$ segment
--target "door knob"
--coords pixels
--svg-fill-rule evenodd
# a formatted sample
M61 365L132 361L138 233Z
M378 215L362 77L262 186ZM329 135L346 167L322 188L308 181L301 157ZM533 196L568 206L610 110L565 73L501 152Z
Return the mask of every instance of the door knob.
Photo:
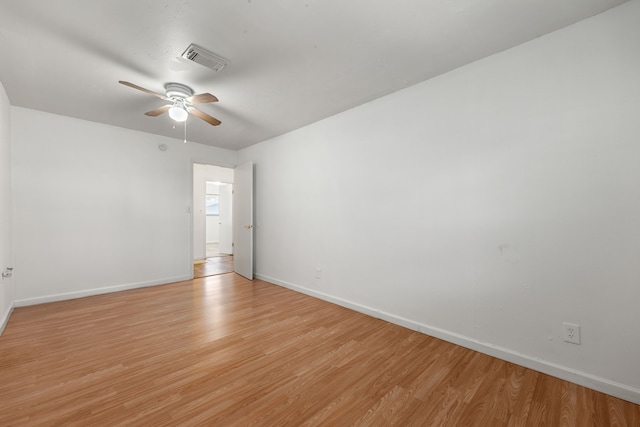
M254 227L251 225L245 225L244 228L246 229L250 229Z

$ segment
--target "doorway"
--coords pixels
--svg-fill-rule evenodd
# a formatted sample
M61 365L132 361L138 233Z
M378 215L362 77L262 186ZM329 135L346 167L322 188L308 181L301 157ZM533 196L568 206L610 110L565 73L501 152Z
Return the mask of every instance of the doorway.
M194 278L203 277L232 272L234 271L233 244L233 169L209 165L193 164L193 171L194 182L193 187L194 191L193 200L194 204L193 215L193 268Z

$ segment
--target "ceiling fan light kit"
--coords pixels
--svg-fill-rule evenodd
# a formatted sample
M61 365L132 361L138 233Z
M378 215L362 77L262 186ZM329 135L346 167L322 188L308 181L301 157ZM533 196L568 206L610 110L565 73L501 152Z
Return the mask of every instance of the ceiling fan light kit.
M169 108L168 113L171 119L172 119L177 122L182 122L186 121L188 117L188 113L185 109L183 105L178 102L177 101L174 105Z

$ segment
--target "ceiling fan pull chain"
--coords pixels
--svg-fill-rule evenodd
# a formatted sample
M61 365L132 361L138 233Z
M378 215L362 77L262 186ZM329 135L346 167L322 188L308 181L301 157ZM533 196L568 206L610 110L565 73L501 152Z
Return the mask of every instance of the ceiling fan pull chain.
M187 141L187 121L189 120L185 120L184 123L184 142L186 145Z

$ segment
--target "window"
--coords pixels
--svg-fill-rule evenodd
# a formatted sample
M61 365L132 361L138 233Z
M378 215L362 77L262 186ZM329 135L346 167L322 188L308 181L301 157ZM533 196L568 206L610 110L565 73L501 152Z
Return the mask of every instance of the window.
M206 197L205 207L205 211L207 216L218 216L219 214L219 195L209 194L207 194Z

